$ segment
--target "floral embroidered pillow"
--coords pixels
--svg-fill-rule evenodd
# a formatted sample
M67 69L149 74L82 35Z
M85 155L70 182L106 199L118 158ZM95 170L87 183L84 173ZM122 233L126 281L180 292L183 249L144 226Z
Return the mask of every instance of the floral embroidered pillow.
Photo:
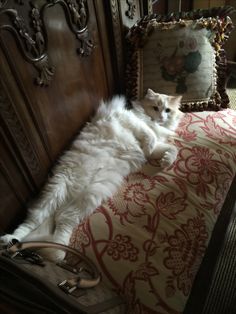
M183 13L166 17L159 15L146 16L131 28L127 36L128 50L128 58L126 76L126 89L127 94L130 99L141 99L145 94L149 87L157 92L172 95L183 95L182 102L182 111L204 110L208 109L213 110L217 110L227 107L229 100L225 90L226 76L226 58L223 45L229 34L232 28L232 22L228 15L233 9L229 7L215 9L198 11L190 13Z

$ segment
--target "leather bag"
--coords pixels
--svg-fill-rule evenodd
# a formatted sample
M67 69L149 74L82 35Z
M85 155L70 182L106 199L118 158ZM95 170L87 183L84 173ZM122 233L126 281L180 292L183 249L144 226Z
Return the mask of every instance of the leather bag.
M0 251L0 299L4 304L8 304L15 309L16 314L25 314L29 313L40 314L44 313L53 314L91 314L102 313L106 314L119 313L126 313L124 299L117 295L102 283L100 274L93 262L78 251L67 246L51 242L19 242L14 239L11 244L2 247ZM65 260L58 263L47 260L41 257L36 251L43 248L63 250L73 255L73 264ZM6 308L6 313L10 313Z

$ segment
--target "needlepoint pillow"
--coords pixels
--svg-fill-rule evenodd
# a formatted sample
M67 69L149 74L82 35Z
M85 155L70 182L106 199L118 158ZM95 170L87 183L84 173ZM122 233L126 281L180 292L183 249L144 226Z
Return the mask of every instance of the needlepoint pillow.
M227 107L229 102L225 87L226 83L226 57L224 48L224 44L228 37L233 27L231 19L228 15L235 10L228 6L221 8L215 8L208 10L199 10L191 12L172 13L167 16L153 14L145 17L138 21L129 31L127 35L127 47L126 92L130 100L143 98L148 88L150 88L157 92L172 95L183 95L182 102L182 111L218 110Z

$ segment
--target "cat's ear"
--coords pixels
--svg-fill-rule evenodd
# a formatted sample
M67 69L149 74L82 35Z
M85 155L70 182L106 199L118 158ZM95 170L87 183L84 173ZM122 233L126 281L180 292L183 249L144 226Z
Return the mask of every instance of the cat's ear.
M170 98L170 102L171 100L172 105L178 106L179 107L181 105L182 95L177 95L179 96L169 96Z
M152 89L148 88L147 92L145 97L147 98L151 98L151 99L157 95L157 93L155 93Z

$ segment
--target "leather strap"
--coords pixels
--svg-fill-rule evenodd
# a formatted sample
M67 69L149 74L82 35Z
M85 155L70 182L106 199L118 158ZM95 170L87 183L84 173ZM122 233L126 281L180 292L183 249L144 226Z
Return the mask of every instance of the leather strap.
M77 287L82 288L90 288L96 286L100 281L101 277L94 263L89 259L78 251L68 246L61 244L52 242L42 241L31 241L27 242L18 242L7 248L7 251L12 254L20 252L26 249L33 249L48 248L52 248L61 250L72 253L73 254L77 256L81 260L85 262L85 264L89 266L89 267L92 271L92 278L87 279L83 278L73 278L77 283Z

